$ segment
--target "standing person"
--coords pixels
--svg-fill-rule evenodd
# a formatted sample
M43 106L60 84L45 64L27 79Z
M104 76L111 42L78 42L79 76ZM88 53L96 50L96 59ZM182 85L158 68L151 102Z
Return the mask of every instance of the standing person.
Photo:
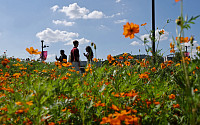
M93 56L93 52L91 47L89 46L87 46L86 49L87 54L83 53L85 57L86 57L88 62L92 62Z
M79 71L80 66L79 55L79 49L77 48L79 44L80 43L76 40L74 40L73 43L74 46L72 50L71 51L70 56L71 54L71 58L72 66L76 68L74 69L77 71Z
M66 59L67 62L67 57L64 53L64 50L60 50L60 53L61 55L58 59L57 56L55 58L56 60L62 62L64 58L65 59Z

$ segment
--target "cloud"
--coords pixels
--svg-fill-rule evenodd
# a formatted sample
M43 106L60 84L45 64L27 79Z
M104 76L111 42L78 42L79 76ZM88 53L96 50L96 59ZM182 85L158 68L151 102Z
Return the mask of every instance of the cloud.
M54 6L50 8L54 13L59 7L60 6L56 5Z
M110 28L108 28L108 27L104 25L101 25L97 28L100 30L110 30Z
M75 24L75 22L67 22L65 19L64 21L58 20L53 20L52 22L57 25L60 25L58 24L66 26L71 26Z
M160 30L158 28L155 32L155 36L156 40L162 41L167 40L168 40L169 34L169 32L165 31L164 34L163 34L160 36L159 33ZM142 40L144 40L145 37L148 41L152 41L151 40L149 37L150 34L143 34L145 35L141 35L140 38ZM159 39L159 35L160 37Z
M122 0L116 0L116 3L118 3Z
M83 38L79 39L76 40L79 41L79 44L85 44L90 42L90 40ZM71 40L71 41L65 44L66 45L73 45L73 40Z
M45 29L47 30L44 30L36 34L36 38L37 37L41 40L43 40L48 43L62 42L71 41L73 39L78 37L79 35L80 34L76 33L64 31L57 30L53 31L52 29L48 28Z
M124 19L115 21L113 22L117 24L120 23L124 23L129 21L127 19Z
M132 41L134 42L130 43L130 45L134 46L138 46L142 45L138 42L136 41Z
M113 17L121 15L121 13L117 13L115 14L114 14L110 16L103 16L106 18L113 18Z
M84 15L83 18L86 19L100 19L104 17L104 14L102 12L98 11L94 11L88 14L89 15Z
M85 7L81 7L76 3L72 3L74 4L70 4L69 6L63 6L63 8L58 11L65 13L66 15L67 16L71 19L77 19L81 18L86 19L100 19L104 17L105 15L104 16L103 12L95 10L91 12L86 8Z

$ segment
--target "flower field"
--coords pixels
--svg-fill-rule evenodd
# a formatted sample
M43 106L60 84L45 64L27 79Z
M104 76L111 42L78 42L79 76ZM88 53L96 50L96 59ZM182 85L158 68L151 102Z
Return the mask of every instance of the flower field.
M199 110L200 102L199 95L200 85L199 87L200 79L199 80L200 72L200 59L192 60L186 57L185 62L188 75L189 85L187 85L187 81L185 78L183 66L183 61L178 62L168 61L154 66L147 60L137 60L125 53L120 57L121 61L118 61L110 55L108 55L108 62L106 62L100 67L95 67L95 62L91 65L86 66L85 73L76 72L70 65L70 63L49 63L34 61L22 61L19 59L5 58L1 58L0 73L0 124L44 124L48 125L61 124L110 124L114 125L123 124L178 124L199 123Z
M48 63L43 61L27 60L22 60L18 58L12 58L5 55L0 58L0 124L3 125L76 125L96 125L100 124L109 125L187 125L196 125L200 124L200 51L200 46L197 47L196 58L185 56L181 44L190 42L192 48L194 39L193 36L189 37L184 37L184 30L189 29L194 20L200 16L183 19L183 10L181 7L181 15L176 19L177 29L177 35L169 45L170 53L174 53L178 50L179 58L176 54L172 60L165 61L159 60L162 55L160 50L152 51L153 47L149 47L147 38L143 40L147 55L151 52L153 54L145 59L138 59L126 53L118 57L108 55L106 61L102 61L101 66L97 65L98 59L94 58L93 63L88 63L85 68L85 72L76 71L70 62L54 62ZM146 23L140 25L128 22L123 27L125 38L130 37L130 39L137 38L136 34L139 33L140 26L145 26ZM31 47L25 50L30 54L40 54L37 49ZM151 40L159 44L159 39L155 39L151 34L149 36ZM159 33L159 37L165 33L163 28ZM96 58L96 44L94 44L95 56ZM183 0L175 0L175 2L179 2L183 3ZM155 64L154 59L157 59Z

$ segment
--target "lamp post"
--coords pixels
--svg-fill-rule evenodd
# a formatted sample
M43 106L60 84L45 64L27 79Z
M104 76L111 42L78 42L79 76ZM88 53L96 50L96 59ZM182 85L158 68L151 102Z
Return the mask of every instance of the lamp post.
M43 51L44 53L43 48L49 47L50 46L43 45L44 41L45 40L41 40L42 46L42 52L41 55L42 53L41 58L42 62L44 59L43 55L44 57L43 53Z
M153 61L154 65L156 62L155 49L155 0L152 0L152 49Z
M186 55L184 56L188 57L189 53L188 55L187 48L191 46L185 46L186 50L186 53L185 51Z

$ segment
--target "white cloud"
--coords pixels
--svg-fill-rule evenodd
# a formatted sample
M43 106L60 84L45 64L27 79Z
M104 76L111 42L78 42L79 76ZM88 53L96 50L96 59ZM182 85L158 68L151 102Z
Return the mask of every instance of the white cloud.
M59 42L64 42L69 41L73 39L78 37L79 35L80 34L76 33L64 31L57 30L53 31L52 29L48 28L45 29L47 30L44 30L36 34L36 38L37 37L41 40L43 40L48 43Z
M86 19L99 19L104 17L104 14L102 12L98 11L94 11L88 14L89 15L84 15L83 18Z
M90 40L83 38L79 39L76 40L79 41L79 44L85 44L90 42ZM68 42L64 45L73 45L73 41L75 40L72 40Z
M130 43L130 45L134 46L138 46L142 45L138 42L136 41L132 41L134 42Z
M61 8L60 11L61 12L62 12L66 14L66 16L68 16L72 19L81 18L89 13L89 10L84 7L82 8L77 5L77 3L73 3L73 4L68 5L70 6L63 6L62 10Z
M106 18L113 18L113 17L121 15L121 13L117 13L115 14L114 14L110 16L103 16Z
M54 5L56 6L51 7L51 9L54 13L59 7L58 5Z
M114 23L124 23L129 21L127 19L124 19L120 20L114 21Z
M122 0L116 0L116 3L118 3Z
M61 24L62 25L67 26L71 26L75 24L75 22L67 22L65 19L64 21L58 20L53 20L52 22L57 25Z
M74 4L70 4L69 6L63 6L63 8L58 11L65 13L67 17L68 15L70 19L76 19L80 18L87 19L99 19L104 17L105 15L104 16L103 12L99 11L96 10L90 13L90 12L87 8L83 7L81 7L76 3L72 3Z
M108 28L108 27L104 25L101 25L97 28L100 30L110 30L110 28Z
M161 37L159 34L159 30L160 31L158 28L155 32L156 41L157 40L161 41L168 40L169 34L170 33L166 31L165 30L163 35L162 33ZM145 37L148 41L151 41L150 37L149 39L150 34L143 34L145 35L141 35L140 38L142 40L144 40ZM159 39L159 35L160 36L160 37Z

